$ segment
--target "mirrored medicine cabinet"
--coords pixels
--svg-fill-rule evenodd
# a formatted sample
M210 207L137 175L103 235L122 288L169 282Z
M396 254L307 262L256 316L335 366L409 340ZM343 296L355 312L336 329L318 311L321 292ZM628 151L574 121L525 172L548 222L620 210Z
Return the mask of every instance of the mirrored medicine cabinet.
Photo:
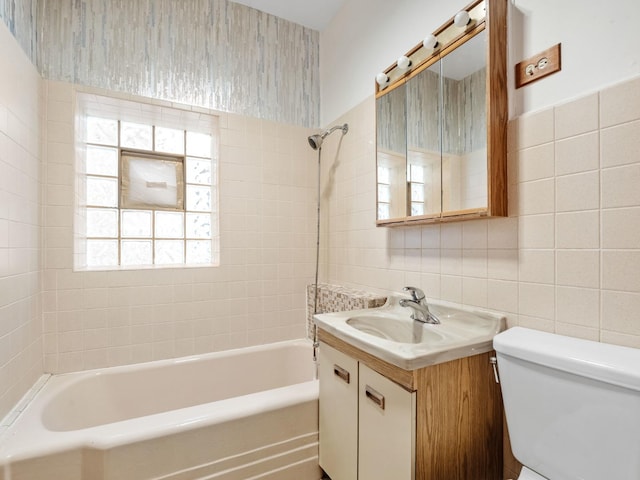
M484 0L473 2L422 42L377 77L376 83L377 187L377 226L394 226L441 222L507 215L506 139L507 121L506 52L506 34L507 0Z

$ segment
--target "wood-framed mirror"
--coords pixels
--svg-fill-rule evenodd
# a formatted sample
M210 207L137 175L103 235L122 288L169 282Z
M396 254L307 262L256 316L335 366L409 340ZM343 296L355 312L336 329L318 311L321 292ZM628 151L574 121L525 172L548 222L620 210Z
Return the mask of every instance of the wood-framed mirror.
M468 23L461 23L459 16L453 17L432 34L438 44L433 48L424 41L405 54L410 63L408 69L395 63L376 78L377 186L377 226L393 226L452 221L507 215L507 194L506 155L508 106L506 79L506 42L507 0L476 0L463 10L462 21L468 16Z

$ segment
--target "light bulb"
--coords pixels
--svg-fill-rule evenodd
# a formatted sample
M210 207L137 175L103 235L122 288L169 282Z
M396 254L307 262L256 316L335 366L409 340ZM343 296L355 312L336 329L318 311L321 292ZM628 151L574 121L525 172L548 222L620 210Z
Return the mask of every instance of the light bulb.
M439 46L438 40L436 36L432 34L430 34L423 40L423 44L424 48L432 50L433 49L434 49Z
M468 25L471 19L469 13L464 10L457 13L454 18L454 25L458 27L464 27Z
M404 56L399 57L397 61L397 65L400 70L406 70L410 67L412 63L410 59L406 56L402 55Z
M383 88L387 86L389 82L389 77L385 73L381 72L376 75L376 81L379 86Z

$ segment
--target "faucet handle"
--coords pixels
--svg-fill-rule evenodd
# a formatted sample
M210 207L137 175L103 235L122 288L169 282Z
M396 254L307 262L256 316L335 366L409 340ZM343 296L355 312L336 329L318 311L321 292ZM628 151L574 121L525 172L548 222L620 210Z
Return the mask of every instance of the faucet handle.
M416 287L409 286L405 286L402 290L409 292L412 298L415 302L420 303L425 299L425 293L420 289Z

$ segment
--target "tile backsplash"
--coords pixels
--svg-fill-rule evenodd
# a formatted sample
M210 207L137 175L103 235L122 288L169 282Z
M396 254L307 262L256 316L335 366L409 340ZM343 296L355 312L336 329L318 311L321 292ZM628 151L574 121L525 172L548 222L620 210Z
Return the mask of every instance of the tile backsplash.
M324 189L333 192L327 203L326 231L327 252L323 252L323 269L328 271L328 282L377 291L393 291L410 284L423 287L429 297L507 312L510 325L519 325L601 341L640 347L640 275L640 139L640 78L635 78L548 109L526 114L509 122L509 217L439 225L388 229L375 227L374 100L369 99L337 121L357 125L346 138L335 161L326 163L323 177L329 179Z

